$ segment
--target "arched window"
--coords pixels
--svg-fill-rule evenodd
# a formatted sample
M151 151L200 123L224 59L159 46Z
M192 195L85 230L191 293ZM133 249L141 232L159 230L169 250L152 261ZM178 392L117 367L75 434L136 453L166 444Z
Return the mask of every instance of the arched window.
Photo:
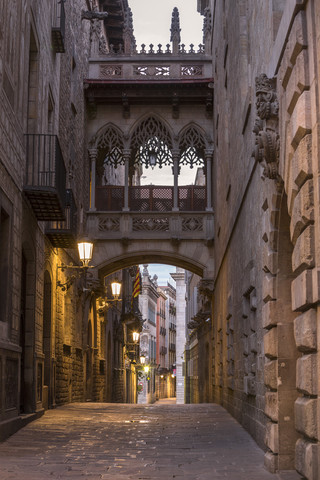
M96 168L97 170L97 185L106 185L110 183L117 184L117 181L113 182L114 170L120 165L124 165L123 150L123 135L117 128L112 125L108 125L98 137L96 141L96 147L98 150L98 155Z
M196 126L191 125L182 131L179 137L180 161L180 165L188 165L191 169L195 166L204 166L204 158L205 153L206 143L203 136Z
M172 141L170 133L166 126L158 119L154 116L150 116L142 121L136 128L133 133L131 139L131 145L133 164L143 164L147 169L152 163L152 159L154 159L160 168L164 165L168 165L172 164Z

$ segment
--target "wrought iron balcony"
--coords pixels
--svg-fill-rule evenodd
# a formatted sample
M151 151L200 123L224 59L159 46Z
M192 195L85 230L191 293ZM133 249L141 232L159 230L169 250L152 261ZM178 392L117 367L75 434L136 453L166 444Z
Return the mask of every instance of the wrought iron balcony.
M71 189L66 189L65 216L65 220L57 221L47 222L45 232L50 241L54 247L63 248L71 248L75 247L76 243L77 227L77 213L76 206L73 193Z
M60 145L56 135L36 134L25 134L26 144L26 174L24 186L24 191L31 205L38 220L44 221L65 220L65 211L66 171Z
M133 212L168 212L172 211L173 205L174 188L170 186L133 186L129 188L129 209ZM206 207L206 186L191 186L180 186L178 189L178 205L181 212L205 211ZM124 187L118 186L103 186L96 188L96 209L99 211L121 211L124 205Z
M52 28L52 42L53 48L56 53L64 53L65 51L64 39L65 35L65 15L64 0L55 0L54 4L55 8L54 16L54 20Z

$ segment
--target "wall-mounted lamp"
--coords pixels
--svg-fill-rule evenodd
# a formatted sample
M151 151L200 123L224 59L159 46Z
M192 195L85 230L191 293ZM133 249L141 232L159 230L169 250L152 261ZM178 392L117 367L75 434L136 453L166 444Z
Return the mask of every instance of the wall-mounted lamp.
M104 277L104 282L106 291L106 295L104 299L105 305L108 309L111 306L109 305L115 303L116 305L119 300L122 300L118 298L120 297L122 284L116 279L111 282L111 289L112 297L114 298L107 298L108 276Z
M58 269L61 269L61 271L68 270L74 270L79 272L74 274L70 275L66 282L63 283L59 280L57 280L57 287L59 287L64 291L68 290L74 282L76 278L78 278L84 274L85 284L86 286L86 274L88 268L94 268L94 266L90 266L89 264L92 258L93 250L93 243L87 238L83 238L77 242L80 261L82 262L82 265L75 265L71 264L67 265L62 263L62 264L57 266Z
M139 340L140 335L139 333L134 331L132 334L133 339L134 343L137 343Z
M145 355L140 355L140 363L141 365L145 365L146 359Z
M150 368L148 365L145 365L144 368L144 372L147 373L149 372Z

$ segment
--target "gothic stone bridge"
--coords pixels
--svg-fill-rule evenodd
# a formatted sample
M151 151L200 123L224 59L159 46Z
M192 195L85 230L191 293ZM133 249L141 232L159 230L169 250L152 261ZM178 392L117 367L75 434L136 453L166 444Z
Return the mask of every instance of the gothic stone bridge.
M87 232L95 242L95 252L93 262L104 275L134 263L166 263L182 267L207 278L213 277L213 257L212 246L214 225L211 193L213 146L212 105L213 99L212 61L209 42L210 26L209 18L205 18L204 29L204 44L187 48L180 44L179 14L176 8L172 16L171 35L172 45L144 46L137 50L133 33L132 19L129 10L124 20L123 37L119 45L112 45L96 20L92 28L89 72L85 87L89 117L88 122L88 148L91 165L91 190L90 209L87 213ZM154 162L160 168L168 165L172 169L173 185L141 186L140 179L145 168L151 168ZM181 174L186 169L195 168L193 185L180 185Z

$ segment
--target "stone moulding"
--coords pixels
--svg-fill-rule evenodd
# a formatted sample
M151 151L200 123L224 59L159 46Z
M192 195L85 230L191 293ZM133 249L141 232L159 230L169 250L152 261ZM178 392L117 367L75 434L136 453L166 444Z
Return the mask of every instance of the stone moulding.
M256 78L256 106L258 117L255 122L253 131L255 135L255 145L253 153L253 157L262 165L264 169L263 173L264 177L276 180L280 180L279 171L279 162L280 140L278 130L278 120L279 106L276 93L275 83L275 79L270 79L264 74Z

